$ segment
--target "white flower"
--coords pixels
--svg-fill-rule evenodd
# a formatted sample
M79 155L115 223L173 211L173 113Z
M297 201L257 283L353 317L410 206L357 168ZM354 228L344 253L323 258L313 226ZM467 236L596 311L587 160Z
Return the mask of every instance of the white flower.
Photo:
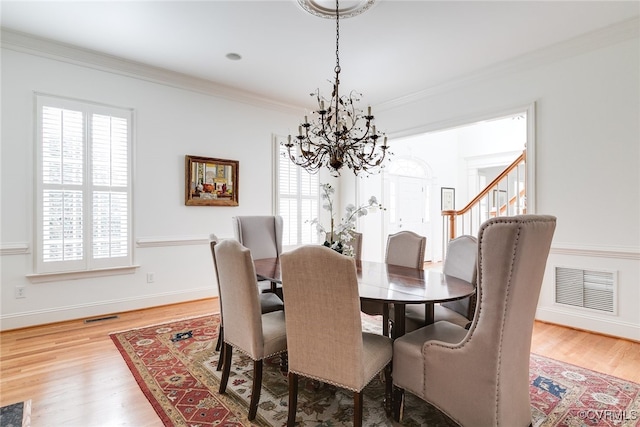
M322 192L321 197L327 202L322 204L322 208L330 212L331 225L328 231L317 218L310 221L311 225L316 225L316 231L325 239L328 235L329 241L325 241L325 245L345 255L354 256L354 251L350 244L353 238L353 234L355 231L355 223L357 218L367 215L369 210L378 209L385 210L374 195L370 197L367 204L357 207L353 204L348 204L345 208L345 217L341 218L341 222L335 225L332 196L336 190L328 183L320 186Z

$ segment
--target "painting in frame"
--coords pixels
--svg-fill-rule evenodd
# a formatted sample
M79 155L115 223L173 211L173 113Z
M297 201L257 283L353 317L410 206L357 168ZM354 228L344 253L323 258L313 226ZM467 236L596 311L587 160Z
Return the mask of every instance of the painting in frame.
M239 188L238 184L239 166L239 161L189 155L185 155L185 205L190 206L239 206Z
M447 187L441 187L441 210L446 211L455 210L455 189Z

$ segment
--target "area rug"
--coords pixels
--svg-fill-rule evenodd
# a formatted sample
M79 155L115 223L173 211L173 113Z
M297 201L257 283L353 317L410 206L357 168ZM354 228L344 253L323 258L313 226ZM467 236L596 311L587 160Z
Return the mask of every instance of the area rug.
M111 338L129 367L139 385L165 426L209 427L214 426L282 426L286 424L288 395L286 374L280 371L280 361L277 356L264 362L263 385L257 417L252 423L247 420L248 404L252 381L252 361L235 351L226 395L219 395L218 388L221 374L216 368L219 354L215 349L220 318L217 314L111 334ZM530 360L530 390L534 427L553 426L640 426L640 385L533 354ZM302 427L351 425L353 413L353 394L340 389L301 378L299 386L297 425ZM435 408L407 393L404 415L401 426L451 426L456 425ZM364 392L364 419L367 426L390 426L399 425L386 416L382 403L384 394L383 384L380 378L375 378ZM368 317L363 319L363 328L374 332L378 326Z
M6 406L0 407L0 427L30 427L31 425L30 418L31 420L31 399L26 401L12 404Z

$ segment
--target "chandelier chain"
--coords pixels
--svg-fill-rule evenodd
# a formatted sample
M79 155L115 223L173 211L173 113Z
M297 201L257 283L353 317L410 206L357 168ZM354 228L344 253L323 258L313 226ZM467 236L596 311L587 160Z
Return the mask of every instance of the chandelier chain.
M336 0L336 62L335 73L339 73L341 69L340 67L339 56L339 0Z

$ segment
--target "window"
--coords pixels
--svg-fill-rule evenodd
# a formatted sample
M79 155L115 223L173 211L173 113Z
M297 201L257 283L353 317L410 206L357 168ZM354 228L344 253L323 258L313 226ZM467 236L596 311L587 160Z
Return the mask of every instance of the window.
M118 267L132 266L131 183L131 145L132 135L130 110L41 95L37 95L37 125L36 150L37 156L36 183L36 273L52 273L86 271Z
M276 186L277 190L276 203L277 214L283 217L283 245L296 245L318 243L318 237L315 227L308 223L319 216L319 174L310 174L305 170L290 161L286 147L281 146L277 137L275 150L277 154L276 165Z

